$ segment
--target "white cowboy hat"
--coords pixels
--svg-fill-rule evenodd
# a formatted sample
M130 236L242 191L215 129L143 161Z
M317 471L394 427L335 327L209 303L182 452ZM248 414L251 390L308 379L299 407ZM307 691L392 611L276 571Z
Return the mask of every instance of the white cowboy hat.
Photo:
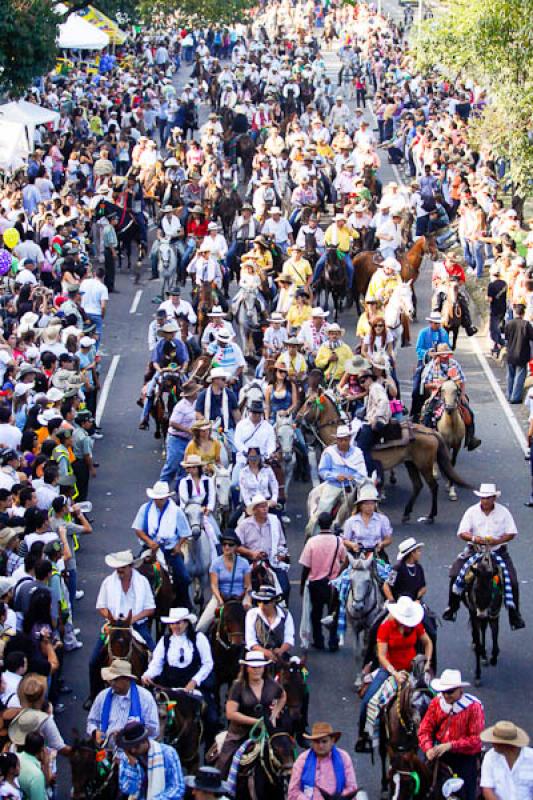
M345 221L346 219L346 215L343 213L336 213L334 219L335 222L340 221Z
M45 409L42 414L37 415L37 420L40 425L44 427L47 426L50 421L54 419L58 419L62 418L61 414L58 409L53 408Z
M200 456L196 454L190 454L181 462L181 466L185 468L201 467L204 466L204 462Z
M378 352L370 356L369 361L371 366L377 369L387 371L390 367L390 361L388 357L384 352Z
M164 205L160 210L160 213L163 214L170 213L174 211L174 210L173 206L166 204L168 205Z
M326 333L336 332L341 334L342 336L345 332L345 329L341 328L339 324L337 323L333 323L328 325Z
M399 597L398 602L387 602L386 607L393 618L402 625L413 628L420 624L424 616L424 610L420 603L413 601L407 594Z
M425 318L427 322L433 323L442 324L442 316L440 312L436 311L432 311L429 315L429 316Z
M217 331L216 336L217 340L224 342L229 342L233 337L232 333L228 330L225 328L220 329L222 330Z
M217 223L215 222L210 222L208 225L208 231L218 231L219 229L219 227Z
M275 206L271 208L269 212L270 215L280 214L282 213L280 208L276 206Z
M352 433L348 425L341 425L337 427L335 435L336 438L344 438L351 437Z
M327 318L329 315L329 311L326 311L320 307L314 307L312 310L311 315L312 317L316 317Z
M271 660L265 658L265 657L261 652L257 651L250 651L245 654L244 659L240 659L239 662L242 665L253 667L261 667L266 666L271 663Z
M198 621L196 615L189 611L189 609L182 607L170 608L168 616L161 616L161 622L165 624L177 623L183 621L189 621L193 626Z
M80 347L85 348L89 348L95 345L96 344L96 340L88 336L83 336L80 341Z
M221 367L212 368L209 374L208 379L209 382L217 378L222 378L227 380L230 378L230 374L225 370Z
M419 542L413 537L409 537L401 542L398 547L397 558L396 560L399 561L403 560L409 554L419 548L424 547L424 543Z
M498 721L495 725L488 728L481 733L480 737L483 742L491 744L497 744L510 745L516 747L526 747L529 743L529 737L527 733L510 721Z
M132 565L134 562L134 557L132 551L128 549L129 550L119 551L108 554L105 558L106 565L113 569L117 569L123 567Z
M285 324L285 319L283 315L279 312L276 311L271 314L271 316L267 321L270 323L274 323Z
M47 400L51 403L55 403L63 400L64 396L64 392L59 389L55 387L51 387L46 393Z
M170 488L168 483L164 481L156 481L153 486L146 489L147 496L151 499L165 499L171 497L174 493Z
M396 273L400 273L401 269L401 265L399 261L392 256L388 256L383 262L382 266L385 268L393 269Z
M370 484L364 484L358 492L357 497L355 504L356 506L360 503L367 501L377 501L379 497L376 487Z
M474 494L480 498L497 497L501 496L501 491L497 490L495 483L481 483L479 490L474 490Z
M446 669L442 673L440 678L434 678L431 682L431 687L434 691L443 692L457 688L469 686L470 684L462 680L462 676L460 670L450 669Z
M218 317L222 318L226 317L226 315L220 306L215 305L208 313L209 318L210 317Z
M246 510L248 514L251 514L256 506L260 504L268 503L267 499L262 494L258 493L252 497L251 503L247 506Z

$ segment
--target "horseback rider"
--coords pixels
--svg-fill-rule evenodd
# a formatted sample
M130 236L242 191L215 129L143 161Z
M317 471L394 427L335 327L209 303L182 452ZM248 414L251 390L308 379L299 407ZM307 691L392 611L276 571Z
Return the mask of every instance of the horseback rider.
M317 512L330 511L334 506L343 490L350 491L354 484L363 483L367 477L367 469L363 454L360 448L352 444L352 433L348 425L340 425L336 432L336 443L325 448L321 457L318 468L319 477L324 483Z
M318 368L323 370L326 380L338 382L343 376L345 369L345 364L352 359L353 355L352 350L348 344L344 342L342 338L345 332L337 323L332 323L327 326L327 341L320 346L316 354L315 363Z
M324 240L326 247L336 248L337 252L341 254L346 268L347 282L348 289L352 289L354 271L353 264L350 256L351 244L353 240L358 238L359 234L346 224L346 215L342 212L336 214L334 220L328 227L325 233ZM323 254L316 264L312 280L313 285L316 286L326 263L327 254Z
M436 311L432 311L426 319L430 324L419 332L416 345L417 361L417 366L413 378L412 400L411 415L414 422L418 422L424 401L424 396L422 384L422 375L424 367L428 360L428 355L430 351L434 351L439 344L446 344L449 348L449 337L448 333L442 326L442 316L440 312Z
M109 685L97 694L90 708L87 720L86 731L88 736L93 737L97 745L101 746L111 735L121 730L127 722L136 720L145 724L150 735L155 738L159 737L160 729L159 718L157 706L153 696L148 690L137 685L130 662L122 659L114 659L109 667L102 667L101 672L102 680Z
M379 440L384 430L391 420L391 410L388 396L385 387L376 377L372 367L367 371L363 371L357 378L365 396L365 419L356 437L356 442L363 453L368 475L376 470L378 474L378 481L381 486L384 481L384 472L380 461L372 458L372 448Z
M270 513L267 499L262 494L256 494L247 508L248 516L241 519L236 529L237 534L241 541L238 552L250 560L266 559L276 576L286 602L290 593L290 585L288 577L290 558L287 547L285 535L280 521L276 515Z
M475 696L465 693L463 689L471 684L462 680L460 670L445 669L440 677L431 681L431 688L438 693L431 701L418 729L418 742L430 763L437 758L465 782L462 797L466 800L476 800L477 794L478 773L482 744L480 736L485 724L485 718L482 704Z
M148 667L142 676L142 681L145 686L160 686L172 689L183 689L189 693L201 693L203 700L207 703L204 715L205 727L204 735L207 748L211 745L218 728L218 717L213 689L213 659L210 645L204 633L195 631L196 616L185 607L170 608L168 616L161 617L161 622L168 627L165 633L158 642L154 650Z
M396 603L388 601L386 605L389 615L379 626L377 634L377 653L380 666L364 695L360 706L359 727L359 736L355 746L356 752L369 752L370 741L365 729L367 708L370 701L389 677L394 677L398 688L405 682L412 662L416 655L418 642L423 646L427 669L429 669L433 651L433 645L422 624L424 610L422 606L407 596L401 596Z
M280 608L280 602L284 599L273 586L263 585L256 591L251 591L251 599L258 604L247 611L245 621L245 642L247 650L259 652L274 663L288 656L295 643L295 625L290 611Z
M237 268L237 259L240 259L250 247L250 245L260 233L260 224L253 215L253 206L247 203L242 206L240 215L236 217L232 227L231 243L226 254L225 264L229 274L237 276L238 272Z
M223 311L221 306L214 306L207 314L209 321L203 332L200 340L202 348L206 349L208 345L214 341L219 330L226 329L234 336L234 331L231 323L227 320L227 316Z
M365 299L367 300L372 299L385 306L396 288L401 284L401 279L400 275L401 269L401 263L394 257L388 256L372 276L368 286Z
M354 514L345 521L343 528L343 539L346 549L357 556L362 551L371 551L388 560L384 549L392 543L393 530L389 518L377 510L378 496L377 488L369 484L364 484L358 493L354 509ZM386 599L394 599L390 597Z
M276 437L274 429L270 422L264 418L264 400L252 400L248 406L248 415L238 422L235 431L235 445L237 452L236 464L233 475L233 482L235 486L238 481L238 474L246 462L246 455L251 447L256 447L259 451L263 460L270 458L276 450Z
M244 609L250 608L251 568L248 560L238 555L235 549L242 543L232 528L226 528L220 537L222 552L210 565L210 582L212 595L203 612L196 626L196 630L206 634L209 630L217 613L226 601L233 599L242 599Z
M207 380L209 385L199 393L196 405L196 416L212 421L218 420L218 425L233 449L234 445L234 434L235 428L241 417L235 392L227 385L231 375L222 367L212 367Z
M288 792L288 800L301 800L305 798L312 800L321 800L325 797L353 797L357 790L357 782L352 759L346 751L335 747L342 733L334 730L329 723L321 722L315 722L312 728L311 734L303 734L304 738L310 741L310 749L301 753L296 760L292 769Z
M376 227L375 235L379 240L379 251L383 259L395 258L397 252L401 247L403 242L401 221L402 215L400 210L393 208L389 217ZM389 209L390 203L384 199L380 205L380 209L384 210L384 203Z
M153 404L153 396L161 373L166 370L184 373L188 365L189 356L186 348L181 339L177 338L179 327L176 321L172 320L165 323L157 332L157 336L160 337L152 354L151 363L155 373L145 386L145 400L139 426L140 430L147 430L149 426L148 418Z
M181 508L177 505L173 498L175 493L170 490L167 482L157 481L153 487L146 488L146 493L149 500L141 505L132 524L132 528L138 537L149 549L155 556L160 549L172 573L176 600L188 606L188 587L191 582L181 554L181 541L191 536L191 532L188 520Z
M181 290L178 286L167 291L167 300L161 303L158 310L165 310L169 321L177 321L179 317L186 315L190 325L194 325L197 321L197 316L191 304L186 300L181 297Z
M502 494L493 483L481 484L479 490L474 491L475 495L480 498L480 502L469 507L464 514L458 526L457 536L468 544L452 565L449 575L450 579L448 606L441 616L448 621L454 621L461 602L461 595L454 592L455 583L465 563L475 552L475 545L488 546L507 572L511 584L513 605L508 606L509 620L512 631L525 628L525 623L520 613L518 579L516 570L506 545L515 539L518 533L515 522L509 510L495 500Z
M433 427L433 419L440 401L439 390L442 383L447 380L453 380L461 390L460 407L465 425L465 444L468 450L472 451L479 447L482 441L475 436L475 428L474 415L469 405L465 392L465 380L464 373L458 361L453 356L453 352L446 343L437 344L436 350L429 350L428 355L431 359L422 372L421 381L424 392L430 395L425 404L424 411L424 424L429 427Z

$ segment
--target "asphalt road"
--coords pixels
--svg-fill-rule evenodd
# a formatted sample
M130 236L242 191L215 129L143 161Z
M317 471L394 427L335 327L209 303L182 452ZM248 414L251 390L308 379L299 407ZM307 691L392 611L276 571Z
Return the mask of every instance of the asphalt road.
M97 443L98 476L91 484L90 497L94 504L94 534L84 539L79 557L80 586L85 589L85 597L75 608L75 622L82 628L83 649L66 657L65 676L75 692L66 698L67 709L58 722L68 740L74 727L83 731L86 715L80 707L88 688L88 659L98 631L99 619L94 609L97 590L108 571L104 563L105 553L136 545L130 525L139 506L145 499L145 488L158 478L161 461L160 446L150 433L137 430L139 409L135 405L148 356L146 332L155 307L151 301L157 290L157 283L143 282L140 297L129 273L118 274L117 286L121 293L113 296L104 333L103 376L112 364L114 373L102 421L106 438ZM517 440L474 352L471 342L461 336L457 353L467 377L467 388L476 414L478 434L484 442L475 453L460 453L457 470L473 485L494 480L502 491L501 501L511 509L519 529L519 538L510 546L521 579L522 608L528 627L525 631L511 632L504 614L500 640L502 654L496 668L485 668L482 687L474 690L484 703L488 722L507 717L530 730L532 693L530 678L532 649L530 632L533 626L533 602L530 530L531 511L523 506L529 487L528 469ZM429 587L427 601L439 613L447 605L447 569L459 549L455 533L462 512L477 499L467 490L458 490L459 500L452 504L441 487L439 515L432 527L415 521L429 510L430 496L426 488L420 496L410 525L401 524L401 514L410 486L406 471L400 467L397 486L387 486L387 498L382 510L392 518L395 543L408 536L415 536L425 543L423 562ZM352 751L357 724L357 701L351 689L356 670L350 639L337 654L309 652L310 721L327 720L344 733L341 744ZM466 680L472 680L474 663L465 610L455 624L444 623L439 629L438 650L440 667L460 668ZM291 611L299 621L298 570L296 566L303 542L307 495L311 485L293 484L288 506L292 522L287 533L293 561ZM373 798L379 797L379 766L372 767L368 756L356 756L356 767L359 780ZM403 388L408 387L416 360L414 348L402 349L399 355L399 373ZM417 287L421 320L430 309L430 270L422 271ZM356 312L352 309L341 316L348 342L355 342ZM68 797L69 778L66 770L60 770L60 797ZM380 178L385 182L398 178L387 165L380 170ZM329 65L335 69L335 55L328 54ZM392 4L384 3L384 11L393 11ZM413 342L421 324L414 325ZM480 349L488 349L482 339ZM132 302L138 302L133 314Z

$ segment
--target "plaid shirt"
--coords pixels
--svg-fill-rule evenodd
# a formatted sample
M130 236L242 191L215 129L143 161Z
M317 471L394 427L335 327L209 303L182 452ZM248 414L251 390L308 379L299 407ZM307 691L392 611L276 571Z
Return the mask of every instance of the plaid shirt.
M19 566L23 566L24 562L23 557L19 556L16 552L12 551L6 551L7 556L6 565L6 570L7 576L11 576Z
M169 746L161 743L161 748L163 757L165 777L165 787L163 791L155 796L152 800L182 800L185 793L185 783L179 758L175 750ZM139 762L133 765L129 763L124 752L119 751L119 788L122 793L136 800L146 800L146 774Z

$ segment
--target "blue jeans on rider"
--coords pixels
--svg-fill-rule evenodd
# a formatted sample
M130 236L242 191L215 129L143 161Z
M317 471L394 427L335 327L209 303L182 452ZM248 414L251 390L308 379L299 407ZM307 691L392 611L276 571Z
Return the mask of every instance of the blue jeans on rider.
M345 254L344 257L348 282L348 287L352 289L354 270L353 264L349 254ZM327 254L323 254L316 264L312 279L313 283L317 282L321 275L326 262Z
M273 567L272 568L276 575L278 580L285 599L288 604L290 592L290 583L288 575L288 572L282 569Z
M369 687L362 698L359 710L359 719L360 733L363 733L363 728L366 718L367 708L370 701L374 695L387 679L390 675L388 671L382 668L379 668Z
M416 218L415 232L415 236L418 237L427 235L429 229L430 217L429 213L424 215Z
M167 451L166 460L160 474L160 481L164 481L171 484L174 479L183 477L185 472L181 464L184 458L185 450L190 440L189 438L169 434L166 441Z
M133 214L139 226L140 230L140 238L142 243L147 247L148 241L148 235L147 222L144 213L141 212Z
M182 260L182 264L181 268L183 273L184 273L195 252L196 244L194 239L188 239L183 252Z
M176 602L178 606L190 608L190 602L188 588L191 582L191 579L185 566L183 558L179 553L172 554L170 550L163 550L164 555L167 563L172 572Z

